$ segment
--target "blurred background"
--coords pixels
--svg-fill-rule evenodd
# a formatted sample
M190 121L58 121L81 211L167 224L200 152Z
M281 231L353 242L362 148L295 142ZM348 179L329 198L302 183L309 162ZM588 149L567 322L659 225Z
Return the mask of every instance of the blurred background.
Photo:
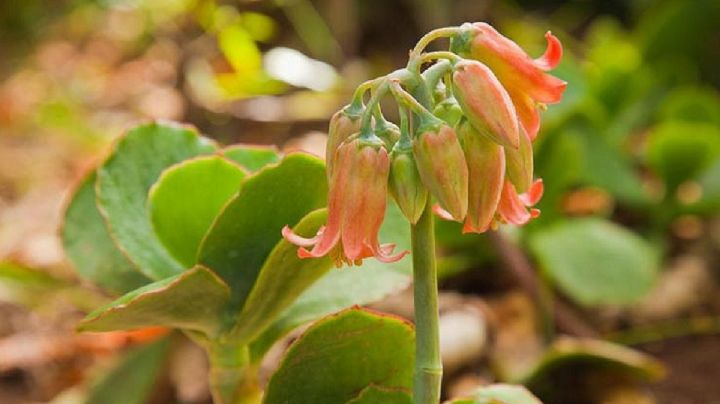
M563 102L543 113L543 127L535 146L537 173L546 184L541 217L525 228L478 236L461 236L457 225L439 224L443 346L446 368L445 393L455 396L492 381L522 381L548 403L720 403L720 161L720 3L716 0L515 0L53 0L1 0L0 5L0 403L142 403L209 403L203 354L185 340L175 341L169 354L146 348L154 333L76 335L72 328L86 312L111 298L78 279L64 256L58 234L65 200L84 171L100 160L113 139L129 126L151 118L188 122L222 143L246 142L308 149L322 156L328 117L348 100L356 84L405 65L409 48L429 29L471 21L488 21L537 57L544 49L543 33L550 28L565 46L565 57L554 73L569 83ZM412 316L411 296L405 292L377 304L379 309Z

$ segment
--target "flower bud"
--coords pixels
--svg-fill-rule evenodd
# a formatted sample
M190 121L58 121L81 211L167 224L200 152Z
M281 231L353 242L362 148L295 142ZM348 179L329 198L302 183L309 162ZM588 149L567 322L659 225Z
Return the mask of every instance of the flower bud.
M389 180L389 190L401 210L405 216L412 224L416 224L422 214L427 202L427 191L420 178L412 151L412 148L405 148L400 143L396 144L391 153L391 162Z
M522 193L527 191L533 182L533 152L532 143L526 131L521 126L519 140L519 149L505 148L505 156L507 168L507 177L513 184L518 192Z
M454 94L466 117L477 130L502 146L515 148L519 147L518 121L515 109L508 93L490 69L479 61L463 60L455 65L453 76L453 88Z
M455 220L460 221L464 219L467 212L468 200L468 170L464 155L456 134L454 130L446 124L438 122L433 122L419 128L419 136L413 141L413 149L418 171L423 183L440 204L451 216Z
M460 106L457 101L454 97L448 97L439 102L434 109L433 114L444 121L453 128L460 120L463 116L463 112Z
M348 112L347 106L336 112L332 117L329 124L328 138L326 148L326 169L328 178L330 180L336 157L336 152L339 146L352 135L359 131L360 127L360 115L355 115Z
M468 210L463 229L464 233L470 232L483 233L491 227L499 203L504 181L506 160L503 147L477 132L467 120L463 120L458 126L457 132L461 140L461 144L468 164L469 177L468 200Z

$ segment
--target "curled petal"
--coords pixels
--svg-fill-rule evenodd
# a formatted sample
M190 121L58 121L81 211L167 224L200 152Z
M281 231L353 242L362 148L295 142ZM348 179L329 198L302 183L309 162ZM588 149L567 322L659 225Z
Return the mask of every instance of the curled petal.
M519 195L521 199L526 206L533 206L539 202L542 197L544 190L544 185L542 179L537 179L531 186L527 192Z
M553 35L550 31L547 31L545 35L547 42L547 48L543 55L535 60L536 66L544 71L548 71L554 69L558 65L563 54L563 50L562 45L558 38Z
M283 227L281 232L282 236L289 242L295 245L302 247L309 247L316 244L319 240L324 232L325 226L322 226L314 237L310 238L303 237L298 235L292 231L293 230L287 225Z
M401 259L410 252L407 250L402 251L394 255L391 255L394 249L395 245L393 244L383 244L376 249L374 256L377 260L386 263L390 263L395 262Z
M433 207L433 213L434 213L439 217L445 220L450 221L457 221L449 212L444 209L438 204L434 204Z
M503 222L516 225L523 225L540 214L539 209L527 209L539 200L542 195L543 187L542 180L537 180L526 194L519 195L510 181L506 181L503 189L500 203L498 209L498 215Z

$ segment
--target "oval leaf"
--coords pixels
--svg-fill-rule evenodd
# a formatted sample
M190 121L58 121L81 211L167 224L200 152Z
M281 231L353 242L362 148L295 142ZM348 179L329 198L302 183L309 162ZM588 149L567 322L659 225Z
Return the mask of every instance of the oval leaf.
M102 331L125 330L156 326L163 326L200 331L212 336L221 328L220 315L229 298L229 289L216 275L206 268L198 266L181 274L142 287L89 314L78 326L78 331Z
M239 193L227 204L214 223L201 244L199 255L199 262L215 271L231 287L233 307L241 307L252 287L266 259L281 237L281 230L286 225L294 226L309 212L325 205L327 186L323 161L308 154L296 153L287 156L277 165L267 167L246 179Z
M542 404L542 402L526 389L522 386L506 384L494 384L492 385L484 386L480 388L470 397L451 400L446 404Z
M379 403L386 404L412 404L412 397L410 393L407 389L397 388L388 388L379 386L371 385L362 390L357 396L346 403L347 404L375 404Z
M531 235L530 247L543 269L564 293L578 302L587 305L610 304L629 304L643 297L651 288L656 278L658 259L657 254L647 242L638 236L622 227L601 219L581 219L555 225Z
M146 404L151 399L152 389L167 359L169 348L169 338L163 338L152 343L134 348L125 354L119 363L102 377L91 388L85 404Z
M212 152L215 147L206 139L201 137L191 128L182 126L156 122L136 127L127 132L116 144L112 153L98 170L97 192L98 196L98 206L107 220L110 232L120 247L141 272L153 279L160 279L177 274L185 268L171 257L156 235L146 211L148 191L167 167L192 157Z
M571 402L593 402L592 397L597 386L602 386L606 391L611 389L614 385L633 384L658 380L663 377L665 370L661 363L647 355L623 346L599 340L583 339L574 339L565 337L558 340L550 347L532 370L518 381L526 386L544 401L548 403ZM567 388L573 386L572 390Z
M235 145L222 149L222 155L227 158L236 162L251 172L255 172L267 165L279 162L282 157L276 148L271 146L245 145Z
M298 247L283 239L275 247L265 262L236 322L237 326L233 331L233 340L248 341L262 331L305 290L314 282L323 276L333 265L333 260L328 256L316 259L300 259L297 255ZM312 237L327 220L327 209L320 209L306 215L294 229L295 233L305 237Z
M410 275L412 268L412 261L407 257L390 265L371 259L365 259L361 266L331 271L312 285L260 335L251 344L252 361L258 361L278 339L300 325L354 305L360 305L377 301L390 294L403 289L410 283ZM409 225L395 203L389 200L385 218L380 234L380 241L397 243L397 251L410 248Z
M65 214L64 224L61 232L63 245L68 257L80 276L107 290L121 294L139 287L151 281L137 270L134 266L118 249L108 232L106 224L97 208L95 190L96 174L93 170L85 178L75 192Z
M149 192L148 209L155 233L171 254L187 268L195 264L199 245L203 237L222 208L237 192L246 174L239 166L219 156L209 156L186 160L165 170Z
M322 319L309 328L289 349L279 368L269 381L263 403L268 404L317 403L342 404L354 399L361 391L369 386L399 390L409 392L412 386L414 355L414 334L411 324L401 319L360 309L350 309Z

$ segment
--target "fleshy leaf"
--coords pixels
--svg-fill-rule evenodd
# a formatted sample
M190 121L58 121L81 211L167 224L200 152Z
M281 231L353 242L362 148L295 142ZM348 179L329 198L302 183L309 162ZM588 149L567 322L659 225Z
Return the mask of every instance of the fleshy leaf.
M280 162L281 156L276 148L269 146L241 145L234 145L221 150L222 155L227 158L236 162L251 172L255 172L269 164Z
M388 404L412 404L412 396L409 391L409 390L401 388L388 388L372 385L370 385L362 390L356 397L346 402L348 404L375 404L379 403Z
M599 340L565 338L558 340L549 348L534 368L517 381L525 385L546 403L567 402L593 402L592 398L584 395L592 395L595 390L594 386L602 386L603 390L608 391L616 384L636 384L659 380L664 376L665 370L661 363L647 355L623 346Z
M169 338L164 338L144 346L137 347L126 353L117 365L101 377L99 381L91 387L85 404L143 404L149 402L153 387L167 358L169 343Z
M148 211L155 231L158 237L171 254L186 267L192 267L196 262L197 252L201 241L215 218L227 202L237 193L246 174L240 166L219 156L205 156L184 161L165 170L150 191L148 205Z
M283 239L274 248L265 262L236 322L237 325L232 338L246 342L263 330L276 319L281 312L292 304L298 296L317 280L323 276L333 265L332 259L328 256L315 259L302 259L298 258L296 246ZM305 216L295 228L295 233L305 237L312 237L327 220L327 209L320 209L312 212Z
M393 264L385 264L372 259L365 259L360 267L356 267L332 270L312 285L259 336L251 344L252 361L258 361L275 341L295 328L305 323L351 306L365 304L379 300L392 293L401 290L410 283L411 259L407 257ZM409 225L397 206L394 202L388 201L388 207L383 225L380 232L380 240L384 242L392 242L397 244L396 251L401 251L410 247Z
M122 294L141 286L151 281L137 270L133 265L118 249L108 232L106 224L97 208L95 189L96 176L95 171L91 171L76 190L66 211L62 233L62 239L65 251L80 276L109 291Z
M454 399L445 404L542 404L540 400L522 386L506 384L494 384L492 385L484 386L480 388L469 397L465 398Z
M653 130L648 138L647 151L648 164L666 183L669 192L673 192L683 181L694 180L705 170L720 157L720 129L709 123L666 122Z
M304 402L311 403L345 403L356 398L359 392L371 385L379 389L387 388L409 392L412 385L414 354L414 333L411 325L402 319L365 310L354 308L326 317L313 325L290 347L279 368L269 381L263 402L267 404Z
M602 219L580 219L557 224L541 230L531 235L530 246L542 268L562 291L578 302L585 305L614 304L629 304L643 297L651 288L657 276L658 257L656 252L644 239L624 228Z
M307 154L295 153L287 156L277 165L269 166L250 176L245 180L240 191L224 208L208 232L201 245L199 253L199 262L215 271L232 289L232 304L239 309L247 297L266 259L281 237L281 230L285 225L294 226L309 212L322 207L325 203L327 192L326 178L322 161Z
M112 153L98 170L97 193L98 206L108 222L110 232L122 250L141 272L153 279L160 279L177 274L185 268L180 263L171 257L158 238L154 231L146 210L147 196L149 189L167 167L192 157L212 152L214 147L209 140L200 136L191 128L172 124L156 122L136 127L127 132L116 144Z
M221 310L227 304L229 297L229 289L216 275L206 268L199 266L178 275L148 285L129 293L88 315L77 328L81 331L102 331L125 330L156 326L164 326L204 332L209 335L214 335L221 327Z

